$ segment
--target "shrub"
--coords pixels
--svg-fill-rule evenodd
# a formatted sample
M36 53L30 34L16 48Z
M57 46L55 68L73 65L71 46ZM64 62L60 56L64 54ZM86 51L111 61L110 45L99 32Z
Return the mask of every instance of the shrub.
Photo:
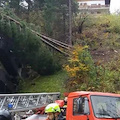
M69 57L68 62L64 67L64 68L68 73L69 77L70 77L68 85L69 86L71 87L70 90L71 91L79 89L81 90L89 88L91 88L95 85L96 85L95 79L96 77L96 73L94 63L90 54L88 50L88 46L77 46L79 45L75 46L73 51L72 52L71 56Z

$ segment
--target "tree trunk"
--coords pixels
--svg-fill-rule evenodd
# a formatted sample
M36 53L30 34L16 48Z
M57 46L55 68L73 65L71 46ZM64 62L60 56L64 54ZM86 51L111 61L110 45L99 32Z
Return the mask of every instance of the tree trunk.
M28 2L28 6L27 17L27 22L29 22L30 17L29 19L31 8L32 4L31 0L26 0L27 4Z

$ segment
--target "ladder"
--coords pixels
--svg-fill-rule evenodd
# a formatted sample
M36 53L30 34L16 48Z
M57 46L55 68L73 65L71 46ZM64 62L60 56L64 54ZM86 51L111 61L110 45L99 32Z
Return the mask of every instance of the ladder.
M59 99L60 95L60 93L58 92L54 93L34 93L18 94L0 94L0 109L5 109L10 111L8 112L17 112L24 111L32 109L40 108L45 106L50 103L52 103L56 100Z

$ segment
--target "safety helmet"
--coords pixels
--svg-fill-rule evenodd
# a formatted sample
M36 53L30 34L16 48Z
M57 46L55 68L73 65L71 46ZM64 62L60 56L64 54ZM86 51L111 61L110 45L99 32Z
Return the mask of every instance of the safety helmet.
M57 103L61 109L64 105L64 100L56 100L55 103Z
M0 120L12 120L12 118L10 114L7 110L0 110Z
M56 103L52 103L48 105L47 105L45 109L45 113L53 112L53 113L57 112L61 112L60 109L59 105Z

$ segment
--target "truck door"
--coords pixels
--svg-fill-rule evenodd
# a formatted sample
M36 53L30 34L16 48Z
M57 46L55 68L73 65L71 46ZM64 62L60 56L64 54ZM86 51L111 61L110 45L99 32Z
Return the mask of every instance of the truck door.
M77 98L74 98L73 101L73 114L72 118L73 116L72 120L89 120L89 118L88 117L90 112L89 111L88 98L86 97L81 97Z

